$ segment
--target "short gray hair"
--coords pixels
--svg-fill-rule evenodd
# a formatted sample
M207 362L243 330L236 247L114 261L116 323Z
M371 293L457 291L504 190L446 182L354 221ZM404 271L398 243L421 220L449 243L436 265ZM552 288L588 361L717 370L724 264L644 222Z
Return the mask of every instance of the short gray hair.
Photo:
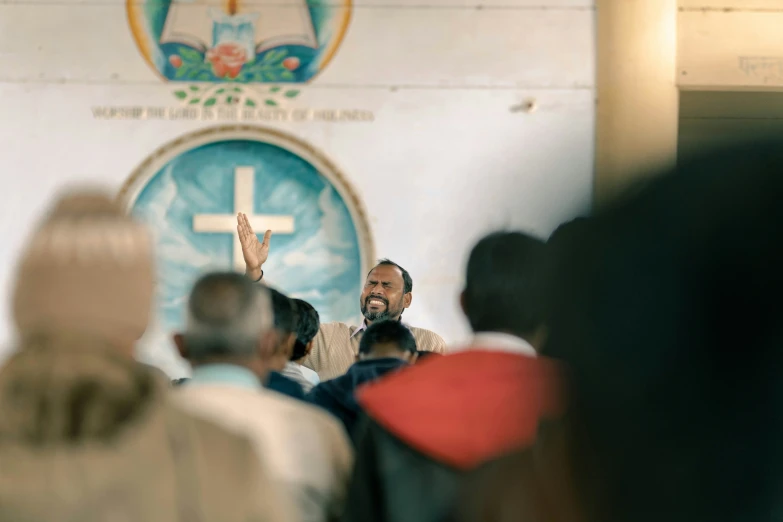
M251 356L257 348L259 340L273 325L273 317L269 292L263 285L255 284L243 275L230 272L215 272L204 275L195 283L189 299L185 339L188 352L194 358L229 356Z

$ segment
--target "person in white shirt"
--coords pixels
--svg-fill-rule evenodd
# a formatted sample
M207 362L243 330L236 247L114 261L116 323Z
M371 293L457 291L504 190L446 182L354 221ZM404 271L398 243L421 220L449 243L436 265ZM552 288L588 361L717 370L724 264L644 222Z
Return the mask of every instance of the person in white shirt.
M321 382L317 373L302 364L310 353L313 347L315 337L319 330L320 324L319 314L311 304L301 299L291 299L297 313L296 340L294 344L291 359L282 370L282 374L300 384L304 392L308 393L314 386Z
M269 290L262 285L256 285L240 274L228 273L213 273L203 277L196 283L189 299L187 324L184 333L176 334L175 341L181 353L194 367L192 379L175 389L174 394L179 404L189 411L251 438L261 459L269 466L269 474L282 488L297 514L296 520L307 522L323 522L337 520L341 515L353 462L352 450L345 430L337 420L319 409L262 387L276 343Z

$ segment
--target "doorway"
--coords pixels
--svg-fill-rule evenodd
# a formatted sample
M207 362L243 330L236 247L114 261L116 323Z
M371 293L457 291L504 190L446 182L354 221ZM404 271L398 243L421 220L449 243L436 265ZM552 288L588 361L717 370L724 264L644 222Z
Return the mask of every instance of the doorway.
M678 158L686 158L703 150L761 136L775 137L783 140L783 92L725 91L680 91L678 134Z

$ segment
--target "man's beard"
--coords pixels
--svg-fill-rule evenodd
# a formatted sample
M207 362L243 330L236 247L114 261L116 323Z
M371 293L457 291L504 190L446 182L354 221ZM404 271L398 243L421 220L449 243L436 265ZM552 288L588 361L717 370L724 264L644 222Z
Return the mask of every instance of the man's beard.
M368 297L361 305L361 310L366 320L371 322L375 321L394 320L399 319L403 311L402 298L396 308L392 308L389 304L388 300L375 296L372 297ZM373 299L383 301L385 305L385 309L377 312L368 310L367 303L370 299Z

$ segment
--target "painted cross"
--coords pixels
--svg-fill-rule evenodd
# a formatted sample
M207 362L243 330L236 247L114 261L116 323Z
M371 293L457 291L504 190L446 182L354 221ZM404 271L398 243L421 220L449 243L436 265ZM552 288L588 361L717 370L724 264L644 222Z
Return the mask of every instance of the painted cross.
M236 167L234 177L234 214L198 214L193 216L193 231L201 233L230 233L234 235L232 264L237 271L244 272L244 263L241 245L236 230L236 215L241 212L246 214L254 231L261 232L268 230L278 234L293 234L295 230L294 225L294 217L289 215L272 215L254 214L254 169L250 167Z

